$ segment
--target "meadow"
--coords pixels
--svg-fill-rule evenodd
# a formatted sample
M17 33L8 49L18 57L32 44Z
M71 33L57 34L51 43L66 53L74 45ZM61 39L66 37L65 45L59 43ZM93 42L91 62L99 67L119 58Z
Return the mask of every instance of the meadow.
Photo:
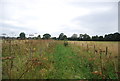
M118 79L119 75L118 66L118 43L120 42L112 42L88 41L68 41L50 40L2 40L2 56L0 59L2 59L2 78L5 79ZM64 45L67 43L69 45Z

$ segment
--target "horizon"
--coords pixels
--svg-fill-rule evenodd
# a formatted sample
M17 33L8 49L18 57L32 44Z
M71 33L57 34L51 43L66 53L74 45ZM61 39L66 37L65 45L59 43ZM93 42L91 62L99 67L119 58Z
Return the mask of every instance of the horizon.
M42 39L44 34L50 34L52 39L52 37L54 37L58 38L61 33L57 36L53 36L49 33L45 33L42 35L41 35L37 33L31 34L26 34L25 32L21 32L21 33L25 33L26 39L27 38L32 37L30 38L34 37L38 37L38 35L40 35ZM20 34L17 36L18 35L14 35L8 36L6 33L2 33L0 36L1 37L15 37L16 38L21 36L19 36ZM86 34L90 36L90 37L95 36L99 36L97 37L101 36L105 37L103 36L110 34L119 33L120 34L119 32L113 32L115 33L110 33L102 35L90 35L86 33L83 33L83 35ZM64 33L62 33L68 37L67 38L73 37L72 36L74 34L76 33L74 33L70 36L68 36ZM77 38L79 38L80 34L77 34Z

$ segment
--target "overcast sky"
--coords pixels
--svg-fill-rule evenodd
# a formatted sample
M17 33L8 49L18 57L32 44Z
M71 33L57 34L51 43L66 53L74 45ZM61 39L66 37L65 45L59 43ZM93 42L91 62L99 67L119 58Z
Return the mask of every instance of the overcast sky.
M40 34L41 36L46 33L50 33L52 36L53 38L54 36L58 37L60 33L64 32L63 33L70 37L73 34L82 34L86 33L90 35L104 35L109 33L113 33L118 31L118 0L0 0L0 11L1 9L0 16L0 29L2 29L2 31L0 31L0 34L5 33L6 33L9 35L16 35L18 36L20 32L24 32L27 34L33 34L37 33L36 35Z

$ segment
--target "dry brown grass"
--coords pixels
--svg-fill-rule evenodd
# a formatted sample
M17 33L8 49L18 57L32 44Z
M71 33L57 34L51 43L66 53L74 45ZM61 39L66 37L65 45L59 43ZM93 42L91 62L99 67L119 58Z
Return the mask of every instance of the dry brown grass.
M91 41L69 41L69 43L74 44L78 46L85 48L83 49L87 49L87 48L92 51L94 51L94 47L95 45L95 49L98 51L100 51L100 50L104 52L106 51L106 46L108 49L108 54L112 54L111 55L116 57L117 55L118 57L118 42L105 42ZM87 46L88 44L88 48Z

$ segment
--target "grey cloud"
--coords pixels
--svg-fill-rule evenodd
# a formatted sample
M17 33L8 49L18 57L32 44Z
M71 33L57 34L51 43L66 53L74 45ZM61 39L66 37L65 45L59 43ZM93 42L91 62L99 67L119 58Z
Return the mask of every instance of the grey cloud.
M88 29L94 32L89 32L87 33L96 34L103 34L112 32L116 32L118 29L118 23L117 25L118 20L117 17L118 19L117 13L117 9L113 9L111 10L107 12L108 11L104 12L94 13L84 16L80 17L78 17L72 20L73 22L77 22L80 27L81 27L81 26L85 28L90 28Z
M113 7L117 6L115 5L119 3L115 2L70 2L67 4L74 6L74 7L78 7L91 8L104 7Z
M20 32L27 32L27 33L31 32L31 30L35 31L34 30L29 28L17 26L12 25L5 23L0 23L0 27L2 30L0 33L0 34L5 33L11 35L10 32L13 32L18 36Z
M5 28L3 27L10 29L15 29L26 30L24 29L30 30L30 29L23 27L16 26L4 23L0 23L0 27Z

